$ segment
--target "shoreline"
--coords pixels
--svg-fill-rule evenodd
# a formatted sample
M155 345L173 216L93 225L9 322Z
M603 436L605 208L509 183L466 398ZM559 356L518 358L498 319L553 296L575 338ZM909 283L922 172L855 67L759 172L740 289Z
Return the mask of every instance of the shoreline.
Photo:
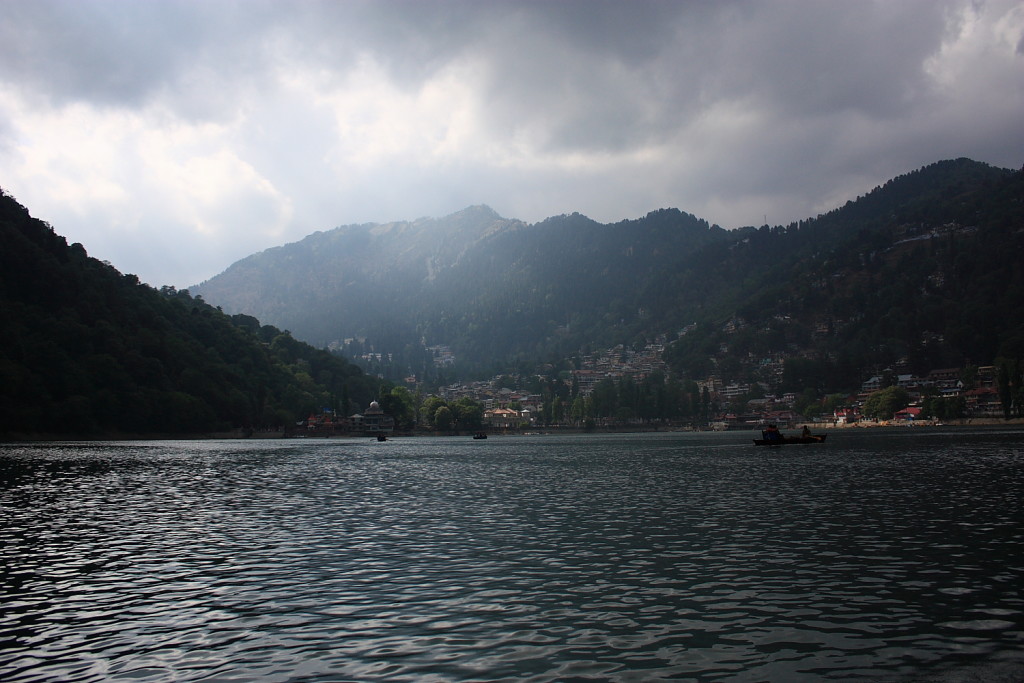
M239 429L230 431L201 434L132 434L118 433L97 435L19 434L8 434L0 436L0 444L15 443L80 441L85 442L118 441L256 440L267 439L358 440L372 438L362 434L305 435L280 431L252 432ZM909 422L883 421L862 421L854 423L813 422L799 423L782 431L797 431L805 425L813 432L836 430L885 428L950 428L991 426L1024 427L1024 418L987 418L965 418L940 422L932 420ZM563 434L628 434L730 432L757 432L761 426L753 425L748 427L735 427L724 430L696 429L666 426L660 427L644 427L632 426L597 428L590 430L574 427L551 427L523 430L485 432L490 436L529 436ZM470 438L474 432L454 432L440 433L428 431L417 431L388 435L388 439L415 437L455 437Z
M980 417L976 418L962 418L944 421L931 420L901 421L889 420L885 421L865 420L852 423L837 424L832 422L807 422L806 425L812 430L846 429L892 427L912 427L916 428L929 427L953 427L1015 425L1024 425L1024 418L1011 418L1007 419L994 417Z

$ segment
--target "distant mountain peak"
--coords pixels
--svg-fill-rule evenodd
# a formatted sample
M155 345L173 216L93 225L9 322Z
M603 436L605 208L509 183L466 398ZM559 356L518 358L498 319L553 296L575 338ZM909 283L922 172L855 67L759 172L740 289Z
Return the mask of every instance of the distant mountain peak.
M475 204L467 207L455 213L455 215L461 214L472 215L495 218L502 218L493 208L486 204Z

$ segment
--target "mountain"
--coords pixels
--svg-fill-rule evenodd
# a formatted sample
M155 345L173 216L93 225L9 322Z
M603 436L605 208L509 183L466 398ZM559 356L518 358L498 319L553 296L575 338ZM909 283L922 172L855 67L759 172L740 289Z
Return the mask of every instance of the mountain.
M248 257L193 290L230 312L244 312L290 330L295 336L319 346L353 337L366 338L376 351L397 354L417 372L429 372L429 359L414 353L424 345L448 345L465 373L487 374L566 358L587 349L639 343L665 335L672 343L665 356L674 370L693 379L715 374L754 379L765 377L759 366L776 368L767 383L777 388L854 387L865 373L896 364L989 364L1021 331L1021 173L962 159L939 162L894 179L831 212L786 226L725 230L677 209L661 209L634 220L603 225L577 213L553 217L535 224L500 217L486 206L472 207L442 219L341 227Z
M190 290L232 312L244 312L291 330L297 336L320 346L347 336L365 336L370 331L388 327L391 321L406 320L406 305L441 272L455 266L470 247L496 230L515 230L522 223L502 219L488 207L479 205L440 220L427 218L412 222L352 225L325 232L317 232L298 242L257 253L232 265L226 272Z
M897 178L832 212L786 227L738 230L727 250L704 254L713 272L731 273L738 286L721 291L711 312L667 350L666 358L675 370L694 377L714 373L739 380L762 381L781 390L847 391L871 375L886 369L923 375L932 369L992 364L997 358L1024 359L1024 258L1024 172L999 169L965 159L939 162Z
M247 315L228 316L186 292L164 287L160 292L87 255L82 244L70 244L7 194L0 194L0 339L0 438L35 436L187 435L234 430L281 430L315 410L351 402L362 408L376 396L378 382L338 357L301 342Z
M394 352L418 343L450 345L465 362L478 367L574 349L580 342L611 343L636 333L634 321L645 316L646 299L666 299L662 278L665 272L684 274L693 267L689 260L700 246L729 240L729 232L677 210L657 210L640 219L605 226L578 214L557 216L533 225L499 216L487 206L475 206L441 219L423 219L412 222L344 226L244 258L216 277L191 289L229 312L245 312L292 331L295 336L318 346L353 337L369 338L382 349Z

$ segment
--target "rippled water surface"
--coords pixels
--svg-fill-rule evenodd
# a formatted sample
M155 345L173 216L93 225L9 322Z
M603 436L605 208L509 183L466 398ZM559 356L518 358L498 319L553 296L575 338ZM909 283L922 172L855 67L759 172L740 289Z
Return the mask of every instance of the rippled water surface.
M0 676L1 680L424 681L465 680L914 680L1024 651L1024 432L962 429L847 430L832 433L827 444L764 450L751 446L751 433L405 439L77 443L0 445Z

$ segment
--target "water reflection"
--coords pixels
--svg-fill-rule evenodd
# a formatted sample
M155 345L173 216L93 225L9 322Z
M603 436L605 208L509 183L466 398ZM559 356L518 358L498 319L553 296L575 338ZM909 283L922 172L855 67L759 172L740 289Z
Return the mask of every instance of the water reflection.
M1019 433L995 430L938 434L904 430L887 433L845 432L826 446L760 451L742 434L434 439L68 444L0 446L0 564L0 678L7 680L190 680L562 680L587 677L616 680L820 680L824 678L897 679L1019 647L1022 639L1022 468Z

